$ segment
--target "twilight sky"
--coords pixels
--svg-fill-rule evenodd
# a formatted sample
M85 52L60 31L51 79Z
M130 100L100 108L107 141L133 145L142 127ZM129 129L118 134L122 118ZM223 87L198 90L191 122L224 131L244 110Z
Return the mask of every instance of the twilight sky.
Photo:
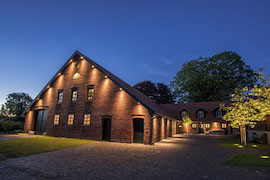
M0 0L0 59L1 65L0 74L1 78L0 89L0 104L4 103L7 94L14 92L27 92L34 98L75 50L79 50L127 82L132 85L143 80L150 80L162 82L168 84L180 69L183 63L199 57L207 57L226 50L235 51L241 55L244 61L256 70L261 67L265 67L268 74L270 70L270 0L264 0L135 0L41 0Z

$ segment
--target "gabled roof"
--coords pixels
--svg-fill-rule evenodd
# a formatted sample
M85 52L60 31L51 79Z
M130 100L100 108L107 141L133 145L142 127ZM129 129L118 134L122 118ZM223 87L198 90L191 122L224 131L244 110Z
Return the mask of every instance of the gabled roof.
M193 116L195 116L195 112L196 112L200 109L202 109L209 113L209 114L218 108L220 104L224 104L227 105L231 102L229 101L213 101L211 102L200 102L188 103L170 104L164 104L160 105L162 108L169 112L171 116L176 117L179 119L179 114L181 111L181 110L185 109ZM211 119L212 118L211 116L213 115L210 115ZM209 119L209 118L210 117L206 118Z
M71 57L68 60L43 89L34 100L34 102L32 103L24 114L30 110L36 103L40 97L44 94L51 84L58 78L59 74L62 74L65 69L71 64L70 59L72 59L76 57L82 57L86 60L92 65L93 65L101 72L114 82L114 83L118 85L136 100L141 103L144 107L148 109L150 113L155 113L172 118L176 118L173 116L160 106L157 104L147 96L142 93L119 78L101 66L85 55L78 51L75 51Z

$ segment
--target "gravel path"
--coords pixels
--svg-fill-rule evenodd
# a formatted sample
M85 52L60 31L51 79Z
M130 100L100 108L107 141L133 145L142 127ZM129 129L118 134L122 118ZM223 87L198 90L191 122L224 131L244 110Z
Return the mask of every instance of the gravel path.
M167 139L155 144L154 146L137 144L112 143L106 142L98 142L74 148L57 151L3 161L0 162L0 179L69 179L161 179L269 179L270 175L270 168L239 167L227 166L221 164L232 152L220 146L220 141L214 140L215 137L201 136L184 137L178 136L176 137Z

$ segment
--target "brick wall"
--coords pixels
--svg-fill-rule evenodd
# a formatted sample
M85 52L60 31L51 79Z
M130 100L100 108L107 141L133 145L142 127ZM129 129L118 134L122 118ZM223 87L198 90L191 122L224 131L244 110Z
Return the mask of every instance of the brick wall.
M147 109L142 105L141 105L123 90L121 91L119 86L112 82L109 78L105 79L104 75L98 69L94 68L85 60L81 60L81 64L79 69L77 69L77 62L72 62L63 73L51 86L26 116L25 128L25 132L27 132L34 129L34 110L48 106L47 134L53 136L60 136L101 140L102 136L102 117L109 116L112 118L111 131L111 141L128 142L133 142L133 118L138 116L144 118L144 141L146 144L150 142L150 115ZM94 85L94 97L92 102L87 102L87 85ZM78 99L76 103L71 103L71 88L76 87L78 88ZM91 126L83 126L83 117L85 113L91 113ZM68 114L75 114L74 125L70 127L67 126L67 122ZM62 104L57 104L58 90L63 88L64 96ZM54 114L60 114L60 125L53 125ZM79 73L79 78L75 82L73 79L74 73Z

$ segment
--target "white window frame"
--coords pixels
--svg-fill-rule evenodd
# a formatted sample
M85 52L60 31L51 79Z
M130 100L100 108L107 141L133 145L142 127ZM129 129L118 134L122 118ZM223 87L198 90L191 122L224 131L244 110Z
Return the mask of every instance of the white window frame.
M54 123L52 124L56 125L59 125L60 123L60 115L58 114L57 113L54 117Z
M216 111L216 117L217 117L221 118L222 116L222 111Z
M221 125L223 129L226 129L227 128L227 124L226 123L222 123L222 125Z
M204 118L204 116L205 112L201 110L200 109L197 113L198 118Z
M210 129L211 128L211 124L209 123L205 123L205 127L206 129Z
M59 90L58 93L58 101L57 99L58 103L62 103L63 101L63 97L64 95L63 90Z
M91 122L91 114L84 114L84 118L83 125L86 126L90 126Z
M193 129L196 129L197 128L197 124L195 123L193 123L192 126Z

